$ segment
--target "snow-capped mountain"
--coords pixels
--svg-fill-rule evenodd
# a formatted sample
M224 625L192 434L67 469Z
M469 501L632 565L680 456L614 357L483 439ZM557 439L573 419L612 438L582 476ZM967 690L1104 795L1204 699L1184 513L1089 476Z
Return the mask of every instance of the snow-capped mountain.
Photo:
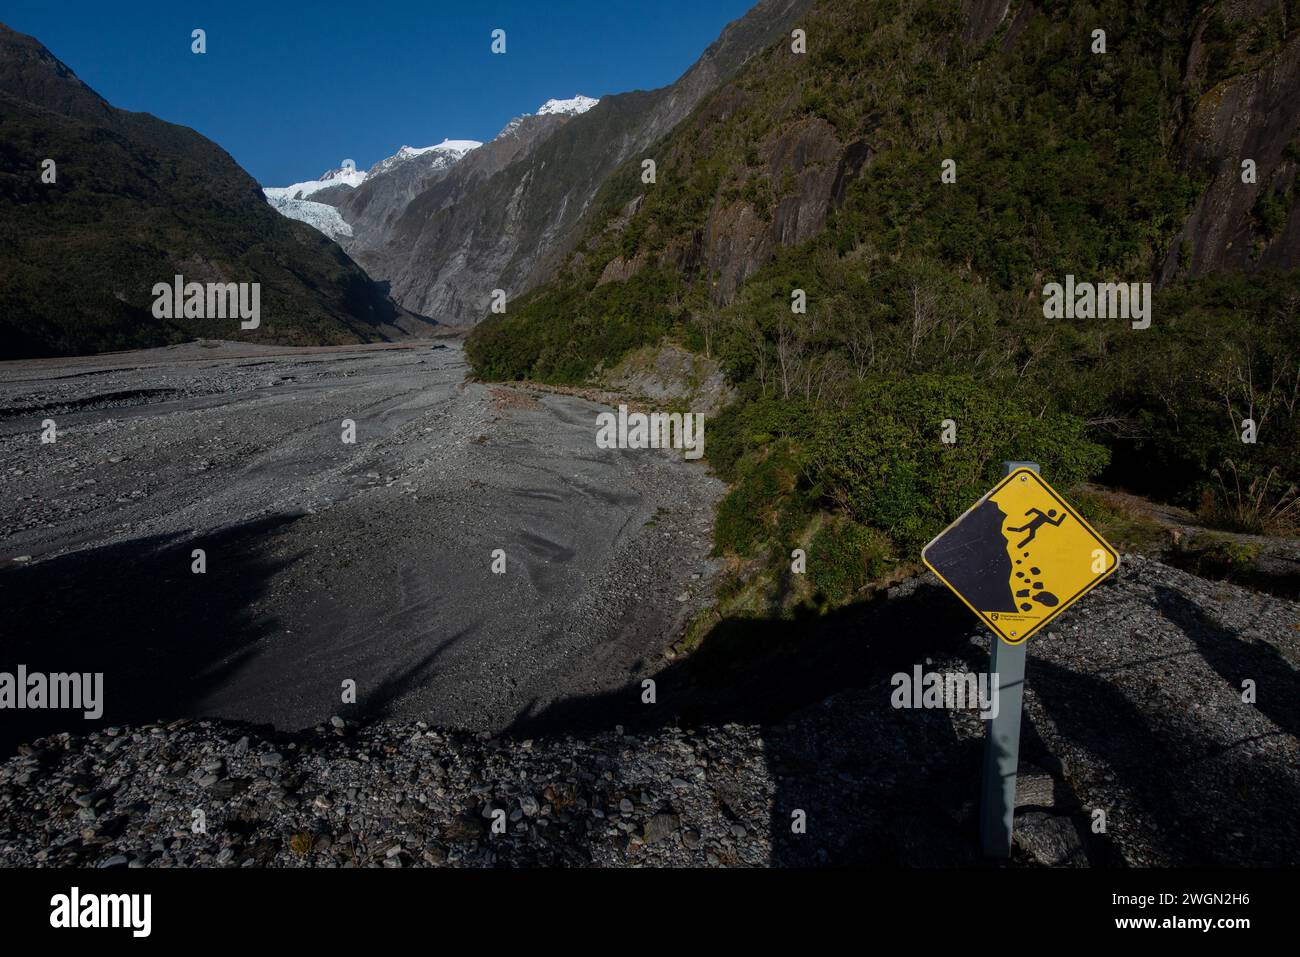
M347 164L326 172L317 179L293 184L287 187L265 187L263 191L269 204L286 217L306 222L336 241L343 237L352 237L354 231L337 209L342 200L337 192L328 193L326 202L311 201L310 196L339 187L347 187L341 192L348 194L370 179L417 160L425 172L436 172L449 168L471 151L481 146L481 142L470 140L444 140L441 144L420 148L402 146L397 153L378 162L368 171L360 171Z
M535 114L525 113L510 120L497 135L499 138L515 134L531 116L576 116L586 112L599 103L599 99L592 98L577 94L571 99L550 99L543 104Z
M348 161L346 165L330 170L320 176L319 181L329 185L347 185L354 188L364 181L367 176L366 172L357 170L354 163Z
M573 98L565 99L550 99L538 109L537 115L563 114L568 115L578 115L589 110L598 103L600 99L592 98L577 94Z
M356 239L348 248L367 245L372 233L379 237L417 194L470 153L484 146L480 141L447 139L440 143L425 147L402 146L396 153L376 163L367 171L357 170L350 162L328 171L315 180L301 182L285 187L265 187L263 191L269 204L286 217L306 222L336 241ZM536 112L512 120L499 136L513 134L528 117L575 117L588 111L598 103L597 99L578 94L571 98L547 100ZM367 189L356 192L365 183Z
M449 166L465 156L469 152L481 146L482 142L471 140L448 140L436 145L420 148L403 145L396 154L378 162L366 173L367 177L372 177L388 171L400 164L425 156L427 164L430 168Z
M287 187L270 187L263 190L269 199L275 198L304 199L319 191L337 186L357 187L366 179L367 173L350 166L342 166L328 171L315 180L300 182Z

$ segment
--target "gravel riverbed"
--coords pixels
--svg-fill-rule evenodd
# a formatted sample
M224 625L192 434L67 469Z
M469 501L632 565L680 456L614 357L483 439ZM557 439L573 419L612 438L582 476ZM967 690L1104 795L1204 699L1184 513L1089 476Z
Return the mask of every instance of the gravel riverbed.
M0 865L166 866L740 866L854 864L918 866L980 865L975 810L983 726L976 711L893 709L891 675L917 664L934 671L979 670L987 661L988 640L926 575L904 583L829 631L808 627L792 651L790 636L718 671L708 665L708 645L659 673L659 703L641 704L634 686L604 696L604 716L641 713L633 725L532 737L437 728L424 721L351 722L338 715L296 735L224 721L186 719L46 737L0 766ZM1030 866L1294 865L1300 857L1300 693L1300 607L1286 600L1204 580L1147 559L1127 558L1116 575L1030 645L1013 865ZM682 719L681 697L690 688L698 720ZM1243 702L1242 681L1255 682L1256 700ZM772 702L786 713L756 720Z

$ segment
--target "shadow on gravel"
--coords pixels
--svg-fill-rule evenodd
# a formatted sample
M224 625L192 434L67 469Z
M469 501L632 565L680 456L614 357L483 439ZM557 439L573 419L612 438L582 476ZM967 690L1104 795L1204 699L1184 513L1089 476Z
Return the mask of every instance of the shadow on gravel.
M615 693L570 699L536 712L526 708L507 732L517 738L556 733L583 736L621 724L631 733L667 726L739 722L760 724L765 760L776 787L767 821L774 866L846 865L907 866L979 866L978 793L982 759L982 731L957 737L951 713L941 710L894 710L890 703L893 673L961 667L978 674L989 666L983 647L972 644L969 611L935 584L921 584L909 594L860 603L831 614L780 622L731 618L716 625L695 653L657 673L657 705L642 705L639 679ZM1300 826L1278 819L1279 809L1300 806L1294 782L1222 747L1210 747L1194 723L1179 712L1154 729L1147 714L1110 683L1031 654L1027 677L1060 736L1088 755L1140 804L1138 808L1108 808L1110 815L1159 823L1161 830L1142 829L1139 843L1178 865L1282 865L1300 859ZM1091 834L1090 808L1081 807L1067 772L1026 711L1022 723L1021 780L1037 778L1037 789L1018 804L1015 863L1096 866L1123 865L1111 836ZM1295 673L1269 649L1256 647L1204 620L1195 605L1172 591L1161 600L1165 614L1188 630L1213 666L1239 688L1239 676L1255 676L1277 705L1270 717L1292 731L1297 690ZM725 768L708 768L722 815L748 828L756 825L728 792ZM792 814L799 809L807 814L807 834L792 834Z
M1267 764L1214 747L1190 725L1170 714L1169 729L1153 729L1144 714L1109 682L1039 659L1030 661L1035 691L1060 733L1076 747L1104 757L1107 766L1140 806L1105 809L1112 820L1137 813L1161 829L1143 831L1143 842L1159 848L1178 866L1293 866L1300 857L1300 831L1293 813L1278 810L1300 808L1300 793L1289 778L1271 774Z
M932 659L959 659L973 650L977 669L987 666L985 657L969 645L970 613L934 585L922 585L909 595L864 602L824 616L810 615L789 621L730 619L718 623L695 652L656 674L656 706L641 705L639 680L616 693L569 699L532 714L527 708L506 732L516 738L559 733L585 735L623 724L629 731L646 732L663 726L742 722L762 725L764 757L777 786L769 819L757 822L745 816L723 780L715 786L722 815L743 826L770 829L773 864L787 866L875 864L880 865L946 866L977 863L977 820L974 814L982 752L980 740L958 740L947 711L897 711L890 705L891 676ZM792 815L799 809L807 814L807 835L792 833ZM784 718L805 708L806 719L790 723ZM826 701L852 688L859 691Z
M4 611L0 652L0 670L13 675L20 664L30 673L103 673L103 718L86 721L79 710L7 710L0 725L0 757L8 757L19 743L57 732L87 733L114 724L138 723L193 714L195 703L211 690L222 686L253 655L253 646L273 628L273 622L254 622L249 609L265 591L265 583L283 565L263 558L258 544L296 518L276 517L249 523L195 541L162 535L91 549L0 572L0 606ZM191 573L192 549L204 548L207 556L207 574Z
M1199 606L1174 589L1162 586L1156 589L1157 602L1162 614L1180 629L1197 646L1206 662L1225 680L1238 695L1242 692L1244 679L1255 681L1257 693L1256 707L1290 735L1300 737L1300 675L1278 651L1266 643L1249 641L1242 635L1224 627L1205 615Z
M339 715L363 724L371 724L393 717L392 707L406 695L428 686L438 674L437 663L446 653L475 631L477 627L470 627L442 640L430 651L409 667L394 672L385 677L374 690L367 693L364 704L341 705Z

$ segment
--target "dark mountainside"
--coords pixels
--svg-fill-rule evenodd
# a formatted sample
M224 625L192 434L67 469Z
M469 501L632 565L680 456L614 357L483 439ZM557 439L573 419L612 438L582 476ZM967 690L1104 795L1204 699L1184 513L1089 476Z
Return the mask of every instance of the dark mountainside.
M666 88L605 96L597 106L577 117L533 117L525 127L470 154L427 192L409 205L378 244L367 220L351 250L374 277L389 281L395 298L407 307L452 324L472 325L487 315L492 289L501 288L513 297L548 279L580 235L579 225L604 180L621 162L671 131L712 89L775 39L786 34L809 0L763 0L741 19L729 25L720 37L680 79ZM340 209L348 221L362 213L380 187L367 183Z
M879 3L821 0L798 22L809 38L803 56L782 38L710 96L671 135L634 155L608 179L585 222L585 236L555 279L476 327L466 352L481 377L586 384L635 350L668 341L717 360L741 399L709 423L707 456L732 490L721 506L715 535L720 551L768 564L759 580L778 603L837 604L899 566L992 484L1003 459L1036 459L1059 488L1094 477L1197 510L1205 523L1231 532L1294 533L1300 446L1300 219L1295 176L1300 159L1300 5L1293 0L1076 5L1063 3ZM1149 329L1134 329L1128 318L1045 319L1042 289L1070 275L1082 282L1155 282ZM808 576L783 573L792 547L808 548ZM657 158L658 183L642 184L640 162ZM941 421L956 422L956 445L938 442ZM956 183L939 180L946 159L956 160ZM1256 162L1257 182L1240 179L1245 158ZM1106 28L1106 53L1091 51L1098 27ZM791 311L796 289L807 294L806 314ZM1256 441L1241 440L1253 418Z
M267 205L257 184L220 147L189 129L111 107L37 41L0 25L0 275L0 358L89 353L159 345L203 336L305 346L373 341L433 326L394 304L338 246L307 225L285 219ZM153 283L171 280L178 273L188 281L261 283L261 327L242 331L237 320L205 319L158 320L152 315ZM41 182L43 159L57 163L56 183Z

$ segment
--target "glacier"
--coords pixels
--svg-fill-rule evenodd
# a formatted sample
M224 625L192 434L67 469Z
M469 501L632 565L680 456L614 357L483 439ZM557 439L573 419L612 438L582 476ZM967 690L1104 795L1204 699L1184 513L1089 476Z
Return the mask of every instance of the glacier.
M280 213L288 218L307 223L337 242L340 237L351 237L353 233L351 226L344 220L336 208L324 203L299 199L284 195L271 195L284 191L264 189L268 203Z
M378 162L367 171L360 171L349 165L327 171L317 179L296 183L286 187L263 187L263 192L269 204L286 217L307 223L336 241L341 237L352 237L353 231L334 205L308 200L312 194L337 186L345 186L355 189L368 180L412 160L427 156L430 169L449 167L482 144L478 141L445 139L442 143L420 148L403 145L395 154Z

